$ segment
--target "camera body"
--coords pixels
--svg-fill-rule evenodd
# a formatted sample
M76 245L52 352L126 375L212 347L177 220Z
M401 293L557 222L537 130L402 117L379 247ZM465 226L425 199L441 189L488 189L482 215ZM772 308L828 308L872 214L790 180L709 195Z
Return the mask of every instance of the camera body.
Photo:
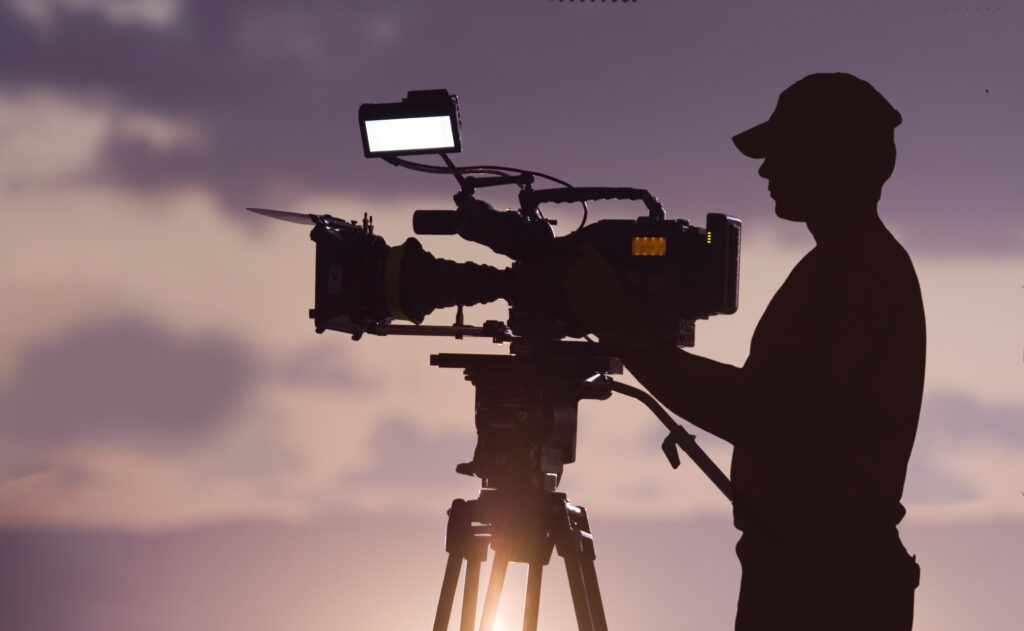
M664 337L681 346L694 345L694 321L718 314L733 313L737 310L740 221L721 214L708 214L706 229L690 225L687 221L640 217L634 220L610 219L593 223L565 237L553 239L550 255L537 260L517 261L512 265L514 283L508 323L513 333L520 336L553 339L564 337L581 337L589 333L574 315L563 292L564 279L579 254L579 244L586 243L594 247L615 271L627 302L638 317Z
M489 246L488 235L500 235L503 241L496 250L514 249L519 255L506 270L473 263L458 263L434 257L414 237L392 248L365 221L362 225L324 216L318 218L310 237L317 243L314 320L318 330L333 329L359 336L365 333L387 333L385 327L396 319L419 323L434 309L459 305L468 306L504 299L510 305L508 327L513 335L531 339L552 340L589 334L569 307L561 285L579 253L579 244L588 242L605 258L617 274L629 304L643 321L682 347L694 345L694 320L735 312L737 306L740 221L725 215L708 214L706 228L695 227L685 221L641 217L635 220L601 220L566 236L554 238L546 224L476 205L472 208L454 211L470 216L461 232Z
M512 265L504 270L474 263L457 263L432 256L414 237L393 248L373 232L372 221L349 222L326 215L311 217L315 225L310 237L316 242L315 307L310 313L318 331L330 329L353 334L437 334L438 327L393 326L392 320L405 320L419 325L434 308L468 306L503 299L509 304L508 322L486 334L543 341L589 334L572 311L563 292L563 282L585 243L594 247L616 272L629 305L642 320L680 346L694 345L694 321L716 314L735 313L738 302L740 220L721 214L708 214L704 229L680 219L668 220L658 200L645 190L624 188L562 188L534 190L532 176L542 174L502 167L454 167L447 154L461 149L460 118L457 98L444 90L413 91L400 103L363 104L358 111L364 154L416 170L454 175L461 186L455 198L456 210L421 210L414 213L413 224L416 234L456 234L512 258ZM601 220L558 238L540 211L541 204L590 201L601 199L640 200L649 208L647 217ZM518 184L520 207L517 212L499 212L473 195L481 187ZM406 162L400 155L441 154L448 167Z

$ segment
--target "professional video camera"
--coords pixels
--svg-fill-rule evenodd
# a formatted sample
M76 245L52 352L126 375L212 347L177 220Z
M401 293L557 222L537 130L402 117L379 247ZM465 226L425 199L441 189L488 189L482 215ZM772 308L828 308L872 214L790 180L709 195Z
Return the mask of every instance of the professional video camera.
M588 334L571 310L562 291L563 279L579 254L579 244L590 243L616 271L629 304L640 318L680 346L693 346L694 321L715 314L733 314L737 308L740 220L720 214L707 214L707 228L698 228L681 219L668 220L659 201L645 190L626 188L562 188L534 190L534 172L498 167L454 167L446 152L460 150L460 122L456 97L443 90L413 91L400 103L362 105L359 112L365 155L422 171L454 174L461 188L454 198L457 210L417 210L412 217L415 234L456 234L514 260L507 269L435 258L414 237L397 246L388 246L366 217L361 224L323 215L307 216L315 225L311 237L317 243L315 308L310 312L318 331L332 329L360 336L364 334L475 334L434 327L403 327L390 324L396 319L420 324L429 312L444 307L473 305L503 299L510 305L507 330L521 338L554 340ZM545 203L584 202L601 199L642 200L648 214L633 220L601 220L557 239L539 207ZM519 211L500 212L473 196L477 189L499 185L519 185ZM407 162L398 156L439 152L449 165L443 167ZM482 335L501 335L496 323L490 323Z
M737 309L740 220L720 214L708 214L705 229L667 218L659 201L645 190L629 188L578 188L539 172L496 166L455 167L447 153L461 150L460 121L457 98L444 90L413 91L400 103L361 105L359 117L365 156L423 172L453 175L460 185L453 210L417 210L412 217L416 234L457 234L514 260L508 269L435 258L414 237L395 247L376 234L367 214L360 223L331 217L252 208L255 212L314 226L310 237L316 242L315 307L310 312L318 332L337 329L359 339L364 333L487 337L510 344L510 354L432 354L431 365L462 369L476 389L475 420L478 438L472 461L458 465L457 472L481 478L480 498L452 502L445 545L449 555L433 629L446 631L462 562L466 563L461 629L473 628L480 568L490 546L496 551L479 628L492 629L508 562L530 563L523 629L536 630L541 571L555 548L564 559L580 630L607 631L595 569L593 541L585 510L555 492L565 464L575 461L578 401L585 399L607 399L614 391L643 401L670 432L662 447L673 467L679 466L678 446L698 465L726 497L732 497L728 478L649 394L608 377L622 371L622 363L597 344L561 339L589 334L572 311L563 292L564 278L587 243L613 267L632 311L663 336L681 346L694 345L694 321ZM612 199L642 201L648 212L635 220L609 219L586 225L587 201ZM583 222L568 235L557 237L539 208L545 203L582 202ZM509 302L508 322L490 321L481 326L465 326L462 307L500 300ZM478 189L502 185L518 186L519 210L500 212L474 196ZM453 327L420 324L433 309L459 307ZM438 153L445 167L407 161L401 156ZM534 190L535 176L555 181L560 188Z

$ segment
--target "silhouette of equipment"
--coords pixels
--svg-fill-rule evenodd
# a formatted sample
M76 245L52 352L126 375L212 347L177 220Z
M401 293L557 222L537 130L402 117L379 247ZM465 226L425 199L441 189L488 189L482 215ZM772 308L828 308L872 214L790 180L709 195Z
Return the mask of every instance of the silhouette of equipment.
M571 504L565 494L556 491L564 465L575 461L578 401L585 399L608 399L614 391L637 398L651 408L670 432L662 447L674 468L680 465L677 446L699 466L731 500L730 480L696 444L694 437L677 424L651 396L636 388L615 382L607 375L622 373L620 359L600 355L600 346L583 342L549 341L538 343L512 342L512 355L432 354L431 365L461 369L476 389L476 423L478 440L472 461L455 467L459 473L480 477L483 487L477 500L454 499L449 510L445 545L448 557L432 630L447 631L462 568L465 563L460 631L493 631L509 562L529 565L522 630L537 630L543 569L555 551L563 558L579 631L607 631L607 625L596 572L594 540L585 509ZM481 566L487 560L489 547L495 552L478 627L476 627Z
M459 184L454 210L418 210L412 218L416 234L456 234L513 260L506 269L433 257L414 237L395 247L376 234L369 213L359 223L324 215L255 208L249 211L281 220L313 226L310 236L316 244L315 307L309 311L317 332L340 331L358 339L364 334L491 338L494 343L511 343L511 355L439 354L430 356L435 367L461 368L476 390L475 418L477 441L472 461L456 466L456 472L481 478L482 489L477 500L454 500L448 515L446 546L449 555L433 630L447 630L463 561L466 565L460 631L475 630L481 565L493 547L495 554L478 629L492 631L509 562L529 563L523 630L537 630L542 571L555 549L564 560L579 630L606 631L607 625L596 575L594 544L585 510L556 491L565 465L575 461L578 401L585 399L608 399L614 391L642 400L670 430L662 448L674 468L680 466L679 449L688 455L731 500L730 481L652 397L639 389L614 382L608 375L622 372L621 360L605 355L598 344L562 340L589 335L564 294L564 280L588 244L613 267L628 301L644 315L645 325L677 346L693 346L695 320L737 311L741 221L720 213L708 213L705 229L681 219L668 220L660 202L648 190L618 187L574 187L564 180L534 171L493 165L457 167L447 154L461 150L461 122L457 97L444 90L411 91L401 102L362 104L359 116L364 155L416 171L454 176ZM587 225L587 201L630 200L643 202L647 214L633 219L606 219ZM574 232L557 238L539 205L570 202L583 204L583 218ZM509 303L508 321L491 320L478 327L465 324L462 308L500 299ZM518 186L519 210L503 213L473 196L478 188ZM422 325L425 316L445 306L458 308L453 326ZM438 154L445 166L406 161L402 155ZM560 188L534 190L535 176L556 183Z

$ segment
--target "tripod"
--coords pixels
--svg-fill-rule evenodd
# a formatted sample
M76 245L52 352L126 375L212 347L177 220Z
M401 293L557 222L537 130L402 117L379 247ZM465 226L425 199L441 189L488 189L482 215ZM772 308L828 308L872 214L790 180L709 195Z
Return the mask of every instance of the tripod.
M541 491L525 497L509 497L499 491L484 490L478 500L455 500L449 511L446 546L449 555L433 627L434 631L447 631L462 563L466 563L460 631L473 631L475 623L481 564L486 560L488 546L494 547L495 553L481 618L480 631L492 631L509 561L529 563L523 627L524 631L537 630L543 567L549 562L553 548L563 557L579 629L587 631L606 631L607 627L594 564L594 547L585 510L569 503L563 493Z
M513 346L514 356L445 354L430 356L434 366L463 368L467 378L476 388L476 424L478 439L472 462L457 465L456 472L480 477L483 488L477 500L454 500L448 513L446 548L449 555L433 627L434 631L447 631L463 561L466 567L459 631L475 631L481 565L487 558L489 548L496 550L481 616L480 631L492 631L509 562L529 564L523 631L537 630L543 568L550 560L553 549L564 559L579 631L606 631L607 627L594 564L594 544L585 510L570 503L564 494L555 492L565 464L574 462L578 401L589 398L608 398L611 390L592 387L589 380L610 372L622 372L618 359L598 355L593 344L560 342Z
M584 399L608 399L614 391L638 399L650 408L670 432L661 447L674 468L680 465L677 447L687 454L729 499L733 499L730 482L683 428L645 391L612 381L607 375L623 371L620 360L600 355L596 344L555 341L526 343L518 340L512 347L513 355L432 354L432 366L461 368L476 390L475 420L478 438L472 462L458 464L456 472L481 478L482 490L477 500L454 500L449 510L446 537L447 562L432 631L447 631L463 562L466 566L459 631L475 631L481 565L492 547L495 553L478 631L492 631L509 562L527 563L529 567L522 631L537 631L542 572L555 549L564 560L579 631L608 631L597 579L593 538L585 510L570 503L564 493L555 492L565 464L574 462L578 403Z

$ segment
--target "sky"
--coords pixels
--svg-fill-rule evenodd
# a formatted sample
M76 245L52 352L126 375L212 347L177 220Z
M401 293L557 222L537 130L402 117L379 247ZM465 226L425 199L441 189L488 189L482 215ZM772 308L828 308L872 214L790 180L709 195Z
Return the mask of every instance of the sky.
M730 136L768 118L782 89L811 72L845 71L869 80L902 114L896 170L883 192L879 214L913 257L924 296L929 340L924 404L906 487L903 539L925 568L918 601L918 629L1012 629L1024 612L1009 587L1024 574L1024 179L1024 128L1016 118L1024 108L1024 9L1010 3L963 6L938 2L577 3L530 0L395 2L133 0L0 0L0 542L0 627L21 629L340 628L392 629L428 624L443 566L444 511L454 497L475 497L479 485L452 469L473 454L472 389L457 371L429 366L431 352L502 353L487 341L316 335L306 313L312 305L313 246L305 228L249 215L243 207L260 206L358 219L367 211L388 244L410 237L413 209L453 207L454 179L402 170L362 157L356 115L359 103L398 101L408 90L446 88L460 97L464 147L457 164L502 164L550 173L578 185L644 187L660 198L669 214L702 225L707 212L724 212L743 219L740 310L698 323L696 353L741 365L754 327L769 299L812 242L804 227L774 218L759 164L735 151ZM651 628L730 628L739 576L728 504L694 467L671 470L660 453L661 425L637 402L615 399L581 404L577 462L567 467L561 488L592 515L610 621L644 618ZM508 260L452 236L421 237L434 255L505 266ZM565 589L545 594L542 615L555 628L567 615ZM593 219L639 216L640 205L601 203L592 206ZM698 432L700 444L725 469L729 445ZM466 310L468 322L506 318L503 303ZM562 235L580 220L577 207L551 208ZM674 614L671 585L687 596L688 624ZM509 190L481 194L499 208L516 204ZM388 608L390 583L409 600L406 608ZM454 316L443 310L427 322L448 325Z

